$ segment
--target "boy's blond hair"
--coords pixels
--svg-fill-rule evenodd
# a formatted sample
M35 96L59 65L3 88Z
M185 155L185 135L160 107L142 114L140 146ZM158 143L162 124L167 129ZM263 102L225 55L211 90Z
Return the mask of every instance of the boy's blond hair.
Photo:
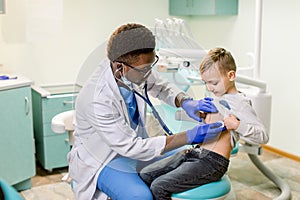
M200 65L200 71L201 75L203 73L210 68L214 66L217 67L221 74L225 75L227 72L232 71L230 70L236 71L236 66L235 61L233 57L230 52L223 48L218 48L220 47L212 49L208 52L208 53L203 59Z

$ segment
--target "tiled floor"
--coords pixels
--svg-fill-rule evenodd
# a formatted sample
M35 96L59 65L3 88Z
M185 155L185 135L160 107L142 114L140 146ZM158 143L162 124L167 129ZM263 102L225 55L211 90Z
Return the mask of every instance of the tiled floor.
M228 174L231 181L233 190L232 190L236 200L266 200L273 199L278 196L280 192L273 183L264 176L253 164L245 153L239 153L236 157L232 158ZM67 168L55 169L51 173L44 170L37 164L37 175L32 178L32 187L30 190L22 191L21 194L25 200L75 200L74 196L69 185L61 181L62 176L67 172ZM292 195L292 200L300 200L300 163L287 158L281 157L269 152L265 151L259 158L266 166L278 176L285 180L290 187Z

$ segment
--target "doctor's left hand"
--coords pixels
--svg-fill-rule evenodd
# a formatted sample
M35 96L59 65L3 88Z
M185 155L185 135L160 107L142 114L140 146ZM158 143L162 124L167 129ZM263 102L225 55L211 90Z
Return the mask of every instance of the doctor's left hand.
M207 97L206 98L199 100L195 100L189 99L185 100L182 104L182 108L184 109L188 116L199 122L202 122L202 119L200 118L199 111L201 111L205 113L214 113L218 112L217 108L215 106L212 101L213 99L214 98Z

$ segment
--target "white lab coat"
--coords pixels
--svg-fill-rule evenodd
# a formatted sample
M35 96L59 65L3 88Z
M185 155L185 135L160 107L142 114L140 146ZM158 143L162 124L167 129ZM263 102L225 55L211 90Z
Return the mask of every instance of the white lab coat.
M74 130L75 143L68 155L69 167L69 173L74 182L73 189L77 200L85 200L94 199L99 193L96 189L97 179L99 174L103 168L108 163L117 155L129 157L133 159L146 161L152 159L161 155L166 143L166 136L161 136L149 138L145 129L145 103L141 98L136 95L137 102L141 119L139 125L136 130L131 129L128 115L126 105L120 93L111 69L109 60L105 59L96 70L81 90L76 100L75 111L75 132ZM182 91L171 84L165 79L159 78L158 73L153 70L152 74L148 79L148 90L150 95L158 98L175 107L175 97Z

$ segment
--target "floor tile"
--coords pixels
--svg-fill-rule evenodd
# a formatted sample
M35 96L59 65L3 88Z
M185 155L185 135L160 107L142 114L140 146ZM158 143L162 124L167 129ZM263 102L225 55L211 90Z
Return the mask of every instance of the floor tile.
M71 189L70 185L64 182L59 182L61 183L56 183L48 184L40 186L34 187L32 189L24 191L21 192L21 194L24 198L26 200L75 200L74 195Z
M229 169L227 173L231 181L232 189L232 196L234 196L236 200L268 200L276 198L280 195L280 191L273 182L272 182L258 170L249 158L247 154L243 152L239 152L236 157L231 158ZM50 172L44 169L37 163L37 174L32 179L32 189L19 192L24 198L26 200L69 200L75 200L74 195L69 184L61 181L61 178L67 173L68 169L67 167L63 168L54 169ZM292 196L291 200L300 200L300 163L277 155L268 151L264 151L262 155L258 156L259 160L278 177L286 181L291 191Z

